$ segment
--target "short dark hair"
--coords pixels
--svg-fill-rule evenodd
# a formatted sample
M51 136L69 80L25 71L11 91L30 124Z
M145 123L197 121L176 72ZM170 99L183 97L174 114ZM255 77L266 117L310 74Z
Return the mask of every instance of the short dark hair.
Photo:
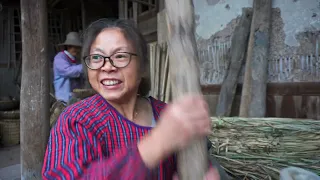
M108 28L119 28L122 32L127 40L131 43L132 47L134 47L139 58L141 77L142 77L138 92L139 94L144 96L149 94L150 88L150 73L148 53L148 48L147 43L145 39L138 29L135 24L132 20L121 19L117 19L113 20L104 18L96 21L92 22L84 32L83 35L82 58L82 63L84 67L86 67L84 60L84 57L90 54L90 50L93 43L98 35L104 30ZM87 76L87 69L88 68L84 68L85 73Z

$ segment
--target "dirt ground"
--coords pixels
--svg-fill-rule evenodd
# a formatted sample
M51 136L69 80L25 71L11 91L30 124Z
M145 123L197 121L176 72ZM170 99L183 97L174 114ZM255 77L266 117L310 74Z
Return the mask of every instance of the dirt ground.
M0 148L0 168L2 168L17 164L21 163L20 162L20 146L18 145L19 146L14 146L10 147Z
M19 145L17 146L8 147L4 148L0 148L0 180L19 180L21 176L20 171L21 171L20 164L20 147Z

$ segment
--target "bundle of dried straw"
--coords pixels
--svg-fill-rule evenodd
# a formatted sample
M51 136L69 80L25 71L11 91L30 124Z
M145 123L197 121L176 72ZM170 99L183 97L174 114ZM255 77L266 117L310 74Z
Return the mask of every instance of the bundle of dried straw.
M279 118L244 118L236 117L220 118L212 117L213 127L213 131L209 138L212 142L213 146L211 154L217 157L217 158L228 173L238 179L279 179L279 171L284 168L290 166L299 167L313 172L320 175L320 121L314 120L291 119Z

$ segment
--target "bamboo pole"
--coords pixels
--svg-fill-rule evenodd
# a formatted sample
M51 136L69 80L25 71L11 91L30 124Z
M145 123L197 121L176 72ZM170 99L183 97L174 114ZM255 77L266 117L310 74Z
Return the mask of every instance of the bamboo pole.
M150 62L150 71L151 87L151 93L150 95L154 97L155 97L154 94L154 88L155 84L154 79L155 74L154 71L154 57L153 46L154 45L150 44L148 46L149 48L149 50L148 54L149 52Z
M156 97L158 100L160 96L159 91L160 87L161 83L160 85L160 81L161 67L160 69L161 61L161 55L160 48L158 44L155 44L155 79L156 77L155 82L155 89Z
M176 98L186 94L201 94L200 83L198 54L197 52L196 41L194 33L195 24L194 15L194 8L192 0L166 0L168 31L168 42L170 50L170 65L172 69L170 72L173 91L173 97ZM184 180L202 180L208 167L206 140L204 138L196 140L187 148L178 153L178 167L179 179Z
M168 75L169 69L169 56L167 52L167 48L164 44L162 47L163 51L163 55L165 55L164 63L163 74L161 94L161 101L165 101L165 95L167 88Z

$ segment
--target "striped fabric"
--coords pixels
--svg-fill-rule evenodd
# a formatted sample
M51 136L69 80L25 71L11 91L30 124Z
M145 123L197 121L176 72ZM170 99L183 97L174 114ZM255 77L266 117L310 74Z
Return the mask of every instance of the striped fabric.
M150 132L151 128L137 125L124 117L103 98L99 95L95 95L66 108L59 118L55 126L52 128L48 143L43 167L42 171L43 179L66 180L73 179L94 179L99 180L103 179L110 180L138 180L151 179L157 180L172 179L173 174L176 170L176 166L175 157L171 157L164 161L156 168L152 170L148 169L143 162L138 151L137 146L138 141L146 134ZM159 114L166 104L151 97L150 98L155 119L158 120Z

